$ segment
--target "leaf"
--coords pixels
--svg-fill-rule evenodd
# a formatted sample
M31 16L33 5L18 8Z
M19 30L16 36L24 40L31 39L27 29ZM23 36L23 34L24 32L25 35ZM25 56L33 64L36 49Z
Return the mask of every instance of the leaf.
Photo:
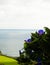
M44 27L47 34L49 34L50 33L50 29L48 27Z

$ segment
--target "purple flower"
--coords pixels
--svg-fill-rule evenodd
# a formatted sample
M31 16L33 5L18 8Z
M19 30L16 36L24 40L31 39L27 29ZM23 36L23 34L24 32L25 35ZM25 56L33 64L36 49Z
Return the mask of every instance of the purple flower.
M41 58L38 57L37 62L39 63L36 65L42 65Z
M44 30L38 30L37 34L38 33L40 35L44 34Z
M29 42L27 43L31 42L31 39L27 39L27 40L24 41L27 42Z
M41 62L41 58L38 57L37 60L39 62Z

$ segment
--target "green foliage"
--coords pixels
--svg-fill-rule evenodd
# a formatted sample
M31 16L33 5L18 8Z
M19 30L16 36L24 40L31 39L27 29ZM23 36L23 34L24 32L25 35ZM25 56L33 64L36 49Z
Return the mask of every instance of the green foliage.
M38 34L36 31L35 33L31 33L31 42L24 42L25 57L24 57L24 53L22 53L23 54L23 58L26 58L27 57L27 60L30 60L28 63L31 62L31 59L32 61L36 61L36 63L39 56L41 59L43 65L46 65L50 63L50 29L46 27L44 27L45 30L45 33L42 34L42 35ZM20 54L20 58L22 57ZM26 61L25 59L23 59L24 60ZM34 51L33 53L32 51ZM22 59L21 60L22 60ZM49 61L49 62L48 61Z

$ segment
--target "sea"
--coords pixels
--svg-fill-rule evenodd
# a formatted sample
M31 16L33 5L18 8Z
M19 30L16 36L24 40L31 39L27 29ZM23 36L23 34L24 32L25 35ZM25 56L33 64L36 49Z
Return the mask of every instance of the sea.
M21 50L24 46L24 40L26 40L30 38L31 38L31 33L35 32L37 30L33 29L0 29L0 51L5 55L14 57L18 57L19 55L19 50Z

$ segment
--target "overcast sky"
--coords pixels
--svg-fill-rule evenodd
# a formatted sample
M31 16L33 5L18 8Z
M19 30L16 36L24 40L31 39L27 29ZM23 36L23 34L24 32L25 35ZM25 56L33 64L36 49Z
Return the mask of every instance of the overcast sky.
M50 27L50 0L0 0L0 29L4 29L2 28L7 29L30 29L37 28L41 28L45 26Z

